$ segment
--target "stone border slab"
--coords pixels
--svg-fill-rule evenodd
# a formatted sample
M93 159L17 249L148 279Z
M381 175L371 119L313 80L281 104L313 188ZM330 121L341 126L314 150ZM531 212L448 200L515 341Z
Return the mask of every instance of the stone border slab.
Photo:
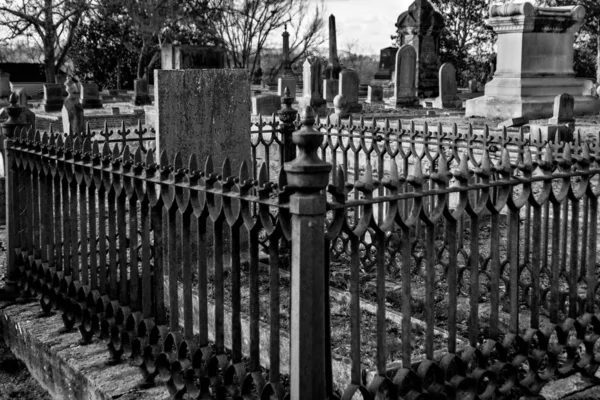
M15 356L24 362L31 374L54 399L69 400L106 400L118 398L122 400L157 400L169 398L168 390L164 385L142 390L135 386L141 381L140 369L124 361L116 365L108 366L104 363L110 358L106 343L98 342L83 346L78 343L81 338L80 332L58 333L63 326L60 313L47 317L42 316L38 302L18 305L12 305L0 302L0 334Z

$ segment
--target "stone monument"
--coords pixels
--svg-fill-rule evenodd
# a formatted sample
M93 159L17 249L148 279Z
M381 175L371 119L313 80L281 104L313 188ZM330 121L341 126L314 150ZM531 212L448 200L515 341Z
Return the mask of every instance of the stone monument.
M575 129L574 108L575 102L573 96L565 93L557 96L554 101L553 113L553 117L549 119L546 125L535 124L530 125L530 137L533 139L538 139L550 141L572 141Z
M77 83L73 81L71 77L68 77L65 83L65 87L68 95L64 102L62 109L62 117L63 131L66 133L81 133L86 131L85 126L84 110L79 100L79 87Z
M323 73L323 96L327 102L332 102L334 98L338 93L339 85L339 75L341 71L341 68L337 51L337 47L336 24L334 15L330 15L329 20L329 56L328 63Z
M91 83L80 83L80 101L83 108L85 109L102 108L102 104L100 98L98 87L98 85Z
M171 161L178 150L181 154L186 167L191 154L196 154L200 170L204 170L204 164L208 156L212 156L216 172L220 170L226 156L230 159L233 173L237 175L241 162L245 160L250 167L250 151L248 146L250 113L250 83L248 70L216 69L199 70L189 69L187 70L154 70L154 82L155 104L157 116L156 129L157 156L163 150L167 150Z
M380 81L385 82L391 80L395 69L395 60L398 49L397 47L388 47L380 50L380 55L379 68L374 77L374 81Z
M393 79L394 93L393 97L386 99L387 105L392 108L404 106L415 106L418 102L416 84L416 74L415 74L417 54L415 48L411 45L406 44L400 48L396 55L396 65Z
M148 105L152 103L149 94L148 83L147 79L141 78L143 79L134 79L134 92L133 105L139 106Z
M456 68L450 63L445 63L440 67L439 74L439 96L433 101L433 107L441 109L448 108L458 108L462 107L462 101L458 96L458 88L456 78Z
M339 79L339 86L338 93L345 98L347 104L348 112L353 113L362 112L362 104L359 103L359 85L360 79L358 74L355 70L349 69L344 69L340 72Z
M429 98L438 96L438 73L440 65L439 52L439 41L440 35L445 26L444 20L441 14L435 10L431 4L426 0L415 0L409 7L407 11L403 13L398 17L396 25L399 45L409 44L413 46L416 52L416 79L415 84L417 88L418 97L424 97Z
M326 101L323 96L323 92L322 67L319 58L307 57L303 65L303 96L297 101L302 110L307 106L311 106L319 116L325 116L327 113Z
M43 99L41 104L44 111L47 112L56 112L61 110L63 105L64 101L62 93L64 89L59 84L51 83L47 83L43 85L44 90L44 94Z
M497 45L498 51L496 68L492 81L485 85L485 96L466 101L466 116L476 116L506 118L525 117L531 119L546 118L552 115L555 96L565 93L574 97L574 111L575 115L596 114L600 111L600 99L582 94L584 83L576 78L573 70L574 50L574 36L584 23L586 11L583 6L554 7L550 8L534 5L529 2L513 2L504 4L492 4L489 9L490 18L487 22L498 35Z
M255 115L261 114L262 115L271 115L278 112L281 106L281 97L275 94L266 93L264 94L256 94L251 98L252 106L252 114Z
M217 47L209 47L185 44L175 44L165 40L161 46L161 69L165 70L178 69L200 69L225 68L226 64L226 53L224 49Z
M295 100L296 98L296 92L297 80L293 73L291 65L290 57L289 44L289 34L287 31L287 24L284 27L284 33L282 34L283 40L283 57L282 66L283 74L278 80L278 95L283 98L286 87L289 88L291 97Z

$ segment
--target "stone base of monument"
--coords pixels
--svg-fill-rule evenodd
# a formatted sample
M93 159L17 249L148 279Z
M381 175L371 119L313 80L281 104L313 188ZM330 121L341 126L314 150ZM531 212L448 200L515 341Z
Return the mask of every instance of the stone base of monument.
M297 98L297 104L299 110L304 110L306 106L311 106L318 116L328 116L328 103L324 99L320 100L316 100L302 96L302 97ZM333 105L331 102L331 108Z
M385 100L385 108L390 109L406 107L414 107L419 106L419 99L415 97L402 97L398 98L392 97Z
M441 109L445 109L449 108L454 109L463 107L463 100L457 97L446 98L438 97L433 100L433 108Z
M81 102L83 108L86 109L90 109L103 108L102 102L98 99L83 99Z
M487 95L482 97L477 98L466 101L466 117L476 116L492 118L512 118L525 117L531 119L539 119L551 117L553 114L554 100L556 95L528 97L492 97ZM597 115L600 111L600 99L590 96L574 95L574 115Z
M541 125L531 124L530 127L530 139L553 142L557 140L560 142L564 142L565 141L569 142L573 140L574 136L575 124L547 125Z
M133 100L133 104L136 106L142 106L152 104L152 103L151 99L149 95L135 95Z

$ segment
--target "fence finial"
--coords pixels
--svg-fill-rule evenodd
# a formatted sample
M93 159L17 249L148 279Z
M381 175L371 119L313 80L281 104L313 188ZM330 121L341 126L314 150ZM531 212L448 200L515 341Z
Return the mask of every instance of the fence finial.
M15 92L12 92L9 99L10 106L6 107L7 112L9 116L8 120L2 124L2 133L5 138L13 138L17 129L26 124L20 123L18 119L22 111L22 107L18 103L18 97Z

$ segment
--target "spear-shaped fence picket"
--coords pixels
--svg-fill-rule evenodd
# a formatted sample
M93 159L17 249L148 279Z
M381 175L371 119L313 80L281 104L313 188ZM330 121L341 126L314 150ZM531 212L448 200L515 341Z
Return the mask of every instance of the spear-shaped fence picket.
M599 352L597 215L600 163L600 147L582 140L571 143L540 143L521 137L461 135L466 143L482 142L477 148L437 134L418 134L413 127L392 140L365 140L378 163L358 161L350 172L343 161L333 172L329 160L336 152L331 126L315 125L314 111L307 107L300 129L292 134L298 155L271 179L268 164L235 166L223 159L217 172L210 157L202 169L194 155L189 160L120 146L81 137L17 131L13 115L3 127L8 209L8 279L27 297L38 296L45 313L61 308L66 331L78 327L83 341L106 340L113 362L129 358L140 367L146 383L164 382L174 398L241 397L309 399L336 398L351 399L358 391L365 400L385 395L391 398L512 398L538 395L548 380L578 372L593 374L599 368ZM346 316L338 322L350 332L345 341L336 337L330 283L348 294ZM375 337L365 342L363 302L375 301ZM345 348L349 359L349 380L334 381L333 362ZM397 333L388 316L400 310L403 316ZM449 333L440 340L435 331L441 326ZM422 319L424 330L415 330L414 318Z

